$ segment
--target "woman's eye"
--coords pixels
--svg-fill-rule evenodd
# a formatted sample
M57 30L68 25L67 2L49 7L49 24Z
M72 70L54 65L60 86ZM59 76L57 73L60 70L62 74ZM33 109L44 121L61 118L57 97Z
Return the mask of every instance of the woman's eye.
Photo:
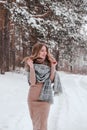
M47 52L43 50L42 50L42 52Z
M44 50L41 51L44 52Z

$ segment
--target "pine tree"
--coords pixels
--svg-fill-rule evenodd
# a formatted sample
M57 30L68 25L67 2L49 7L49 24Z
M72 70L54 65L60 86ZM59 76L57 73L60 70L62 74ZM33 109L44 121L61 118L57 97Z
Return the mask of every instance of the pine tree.
M20 1L15 3L15 2L8 1L8 3L4 6L10 11L11 15L11 19L15 24L15 43L16 55L18 55L19 59L23 59L22 58L27 55L30 55L32 47L38 40L41 41L45 41L47 45L51 48L50 49L55 56L57 60L59 60L57 68L61 69L65 67L65 63L67 67L67 70L71 71L75 71L74 70L75 65L77 65L78 57L80 58L79 51L80 49L83 53L83 48L84 50L83 57L85 57L85 53L87 50L87 45L86 41L87 41L85 33L81 34L81 30L86 23L85 17L87 13L86 7L87 3L85 0L50 0L52 1L44 0L40 0L42 1L36 0L32 0L34 1L28 0L22 0ZM79 67L79 63L78 61L78 65Z

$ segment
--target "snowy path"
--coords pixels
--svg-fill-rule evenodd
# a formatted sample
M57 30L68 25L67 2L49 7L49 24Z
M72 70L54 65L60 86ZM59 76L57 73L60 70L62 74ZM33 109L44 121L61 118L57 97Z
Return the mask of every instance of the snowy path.
M63 90L63 95L57 99L59 100L57 101L56 101L59 107L60 108L56 110L57 121L56 121L57 123L56 130L87 130L87 102L86 104L87 96L87 76L83 77L84 76L68 75L62 75L61 78L62 76L61 82L62 80ZM55 120L55 116L54 114L54 118ZM55 106L56 108L56 105Z
M87 86L87 76L78 75L74 75L66 74L62 72L59 72L63 88L63 94L57 97L55 97L55 101L53 105L51 107L48 123L48 130L87 130ZM32 130L32 126L31 121L28 110L27 101L27 96L29 87L28 86L27 79L26 75L13 73L7 73L4 75L0 75L0 130Z

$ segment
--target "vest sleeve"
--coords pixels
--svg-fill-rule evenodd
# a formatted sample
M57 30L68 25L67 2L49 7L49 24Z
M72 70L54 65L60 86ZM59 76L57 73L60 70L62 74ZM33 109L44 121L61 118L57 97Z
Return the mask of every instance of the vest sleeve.
M55 72L54 85L53 87L54 91L54 95L56 95L63 92L61 83L59 75L57 71Z
M28 78L27 76L28 80L28 84L31 85L30 80L30 72L28 70Z

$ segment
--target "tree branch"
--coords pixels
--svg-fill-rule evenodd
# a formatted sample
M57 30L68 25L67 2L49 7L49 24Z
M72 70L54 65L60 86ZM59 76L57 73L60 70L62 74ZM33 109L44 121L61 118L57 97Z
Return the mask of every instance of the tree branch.
M32 15L36 18L45 18L49 16L52 12L53 11L49 10L47 12L41 15Z

